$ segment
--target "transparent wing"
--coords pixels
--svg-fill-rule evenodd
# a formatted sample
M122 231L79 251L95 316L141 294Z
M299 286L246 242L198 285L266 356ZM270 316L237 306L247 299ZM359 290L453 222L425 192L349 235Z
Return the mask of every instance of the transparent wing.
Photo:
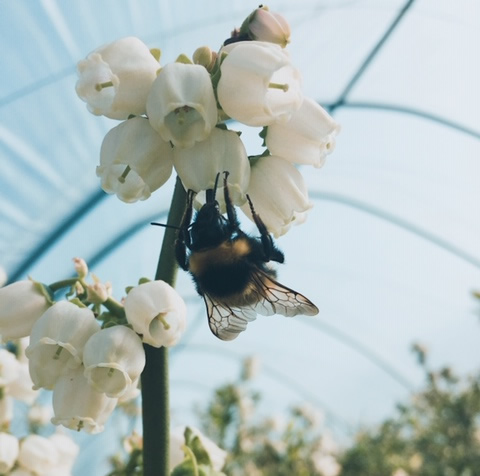
M206 294L204 296L206 305L209 324L211 330L215 336L223 340L227 341L235 339L240 333L246 329L248 323L256 319L256 312L250 307L241 308L239 307L233 308L224 303L216 301Z
M256 305L253 307L258 314L267 315L279 314L288 317L293 317L297 315L303 315L312 316L318 314L319 310L310 300L300 293L283 285L259 269L254 278L256 288L260 297Z
M233 306L216 300L206 294L204 295L210 329L217 337L223 340L234 340L247 326L248 322L255 320L257 314L266 316L276 314L291 317L298 315L316 315L320 310L307 298L301 294L279 283L261 270L257 270L251 282L249 293L249 303L242 306L237 305ZM251 302L254 295L253 304Z

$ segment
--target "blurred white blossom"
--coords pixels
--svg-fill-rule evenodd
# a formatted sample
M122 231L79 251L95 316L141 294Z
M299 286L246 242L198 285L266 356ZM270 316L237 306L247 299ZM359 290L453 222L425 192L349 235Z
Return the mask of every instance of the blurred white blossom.
M53 442L47 438L39 435L32 434L25 437L20 444L20 450L18 456L18 463L22 469L28 470L35 474L43 475L46 474L55 468L59 461L59 453Z
M220 471L225 464L227 456L227 452L217 446L214 442L204 435L195 427L189 426L194 436L198 437L202 445L208 454L214 470ZM171 470L183 461L185 456L183 449L185 442L185 437L184 435L186 427L184 426L179 426L172 429L170 433L170 440L169 457Z
M13 467L18 456L19 450L19 444L18 439L14 436L4 432L0 432L0 474L6 474Z

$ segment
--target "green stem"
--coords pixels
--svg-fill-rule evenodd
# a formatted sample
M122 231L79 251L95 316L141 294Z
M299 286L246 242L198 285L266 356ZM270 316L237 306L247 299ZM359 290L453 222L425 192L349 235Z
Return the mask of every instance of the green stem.
M168 351L167 347L155 348L145 343L146 365L141 377L142 391L143 445L143 476L169 476L169 471L169 388L168 365ZM176 229L166 227L155 279L164 281L173 286L175 282L177 267L174 250L174 245L177 234ZM181 181L177 178L167 221L167 225L178 227L183 216L186 204L186 194Z
M79 277L75 277L73 278L69 278L49 284L48 287L54 292L55 292L63 288L74 286L77 281L81 281Z

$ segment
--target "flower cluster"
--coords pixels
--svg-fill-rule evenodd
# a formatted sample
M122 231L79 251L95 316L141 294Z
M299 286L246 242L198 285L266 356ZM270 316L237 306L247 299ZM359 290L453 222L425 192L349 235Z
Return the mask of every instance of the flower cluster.
M90 112L123 121L107 133L102 144L97 172L103 189L128 203L146 199L166 182L174 168L185 188L198 192L213 188L218 172L229 171L228 183L233 203L251 217L246 198L248 194L269 230L276 236L283 234L295 223L303 222L311 205L303 178L295 165L300 164L321 167L334 147L339 127L326 111L313 100L302 94L300 73L293 65L286 47L290 41L290 27L284 18L261 6L253 12L216 53L207 47L198 48L190 58L183 54L174 62L160 66L160 50L151 50L137 38L127 37L97 49L78 64L77 95L86 102ZM227 129L226 123L233 120L251 127L258 127L266 149L262 154L249 157L238 133Z
M39 395L38 391L33 389L33 384L28 371L28 361L25 354L26 339L19 339L6 346L0 347L0 474L11 476L68 476L77 456L79 448L68 436L57 432L47 438L36 433L43 430L50 416L48 408L37 403ZM30 407L27 418L30 434L20 439L9 432L13 416L15 402L22 402Z
M31 434L20 440L13 435L5 432L0 432L0 474L7 476L67 476L71 474L71 471L79 450L78 446L67 436L61 433L55 433L48 437L41 436L36 434Z
M29 337L29 343L25 350L26 359L19 363L8 350L0 349L0 388L8 388L3 393L14 395L24 393L24 399L40 388L53 391L53 422L75 430L83 429L90 433L101 432L107 419L118 403L138 396L138 381L145 365L144 342L156 347L176 345L186 327L186 307L177 292L163 281L141 282L138 286L131 288L121 304L112 298L110 285L93 276L93 283L87 283L88 268L84 260L75 258L75 268L78 276L47 286L31 280L19 281L0 289L0 334L4 341ZM54 301L55 292L69 288L66 299ZM19 375L29 375L28 379L18 383Z

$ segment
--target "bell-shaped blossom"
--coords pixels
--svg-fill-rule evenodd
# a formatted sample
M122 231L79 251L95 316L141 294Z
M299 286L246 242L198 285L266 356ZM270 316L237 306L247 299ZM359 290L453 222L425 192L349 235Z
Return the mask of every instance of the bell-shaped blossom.
M30 280L23 280L15 282L0 289L0 334L3 340L15 339L28 336L31 332L32 327L39 317L47 310L50 305L46 297L40 290L41 285Z
M104 115L113 119L125 119L130 115L140 115L145 113L147 96L160 66L146 45L136 37L126 37L96 49L76 65L79 78L76 85L76 91L79 97L87 103L88 110L95 115Z
M127 319L132 326L135 332L141 335L144 342L158 348L164 346L169 347L174 345L178 342L186 327L186 305L176 290L165 282L159 280L142 284L130 290L125 299L124 306Z
M248 41L231 44L223 48L222 52L227 54L221 65L221 77L218 84L217 91L218 99L223 110L228 116L250 126L264 126L279 122L287 122L293 113L300 108L303 100L300 73L291 64L288 53L279 46L271 43L256 41Z
M100 392L104 392L108 397L120 397L125 393L134 380L138 379L145 365L145 354L141 340L135 332L125 326L120 325L106 328L91 336L84 348L83 358L86 376L90 385Z
M269 231L277 237L285 233L294 224L302 223L306 218L306 213L313 206L308 198L308 190L301 174L291 163L277 156L259 157L252 167L248 193L256 212L261 218ZM251 218L250 206L246 204L240 208Z
M38 396L38 391L32 388L33 384L29 371L29 366L28 361L18 361L16 378L9 384L8 388L9 394L16 399L26 403L31 406Z
M251 39L273 43L280 45L282 47L286 47L290 40L291 33L290 26L284 17L280 14L269 11L268 7L264 6L258 8L248 17L247 22L248 35Z
M10 434L4 432L0 432L0 474L6 474L14 465L19 453L19 444L18 439L14 436Z
M47 474L56 467L59 461L59 454L53 442L49 439L39 435L31 434L24 438L20 444L20 450L18 456L18 463L21 468L30 471L35 474Z
M10 396L4 393L0 398L0 428L8 428L10 423L13 419L13 415L14 399Z
M51 421L56 425L62 425L76 431L83 430L93 434L103 431L105 423L117 404L117 399L108 397L105 393L99 392L89 385L87 379L84 375L84 367L82 366L64 375L60 376L57 381L53 390L53 404L54 416Z
M20 365L16 358L14 354L3 348L0 348L0 390L6 387L10 384L17 378L19 370Z
M229 174L227 180L232 201L236 205L242 205L246 200L245 194L248 187L250 176L250 165L244 145L236 132L214 128L208 138L189 149L174 149L174 165L177 173L186 189L198 192L214 188L217 173L221 174L217 190L216 199L220 202L224 199L221 191L223 183L223 172L228 170Z
M214 470L217 471L221 471L226 462L227 452L219 447L211 440L200 432L197 428L189 426L194 436L198 437L203 447L208 454ZM185 444L185 426L178 426L171 430L170 435L169 458L171 471L172 469L184 461L185 455L183 448Z
M49 436L49 440L53 443L59 455L59 458L56 469L59 475L66 475L70 474L80 449L78 445L71 438L64 434L59 432L56 432Z
M87 308L81 308L68 301L60 301L55 304L40 317L32 329L30 344L25 351L29 361L30 374L36 390L41 387L51 390L59 376L81 365L84 345L91 336L100 330L100 325L95 319L93 312Z
M147 100L147 112L151 125L162 137L166 141L170 141L174 146L185 148L192 147L195 143L206 139L217 122L217 107L210 75L202 65L185 64L176 62L168 64L163 67L153 85Z
M39 427L45 425L49 423L52 416L52 409L50 405L34 404L30 406L28 413L28 422L32 425Z
M305 98L299 110L295 112L286 124L273 124L268 127L266 137L266 144L272 155L277 155L284 158L293 163L311 165L318 168L324 164L327 155L333 151L335 144L335 137L341 128L328 113L315 101L309 98Z
M129 203L149 198L152 193L163 185L171 175L172 167L173 151L171 145L163 140L152 128L148 120L143 117L135 117L123 122L109 131L103 141L100 154L100 164L96 170L97 176L101 178L101 186L104 191L110 194L115 194L123 201Z

